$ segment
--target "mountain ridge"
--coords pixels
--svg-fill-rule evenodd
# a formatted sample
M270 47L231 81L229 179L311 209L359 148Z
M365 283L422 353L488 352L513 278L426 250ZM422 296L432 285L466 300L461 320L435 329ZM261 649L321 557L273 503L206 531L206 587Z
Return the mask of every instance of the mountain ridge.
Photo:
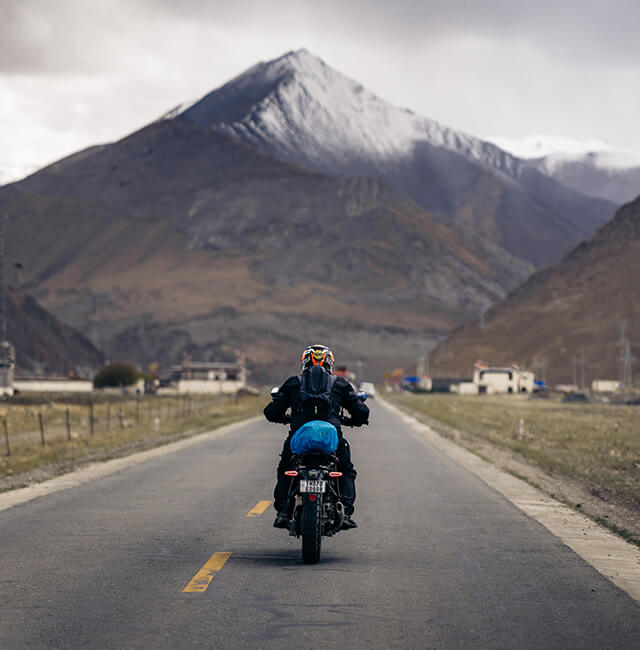
M16 374L32 374L37 371L49 375L65 376L74 375L92 378L95 373L104 363L104 357L89 339L71 327L61 322L42 306L33 296L9 288L7 292L8 317L7 322L7 338L16 347Z
M587 382L593 379L614 379L619 376L620 334L623 323L627 323L631 332L636 331L640 320L640 287L637 280L640 276L640 197L618 209L612 220L600 228L592 237L575 248L557 265L537 272L500 302L488 310L481 320L464 325L454 331L433 351L432 358L436 372L469 373L475 361L481 360L492 365L505 365L514 362L537 371L538 375L552 383L572 383L575 363L583 364ZM632 355L640 355L640 342L631 337Z
M378 369L441 337L449 328L487 307L529 274L531 268L514 258L499 256L482 240L473 248L462 236L374 178L328 176L270 158L225 134L181 121L167 120L152 124L114 144L86 150L52 165L19 183L0 188L0 208L11 215L7 230L8 244L24 264L26 287L60 318L87 333L112 358L128 357L144 365L157 360L164 366L179 361L185 351L197 358L232 356L238 348L264 373L273 372L280 359L294 358L309 340L329 340L342 358L370 358L372 349L381 349Z
M401 193L408 196L437 218L473 235L490 238L504 250L539 267L555 262L573 246L593 232L614 210L614 203L591 199L557 182L532 166L491 144L390 104L304 50L288 53L275 60L258 64L171 117L207 128L222 130L270 156L327 174L376 176ZM483 182L492 184L495 201L487 206L483 205ZM526 231L526 236L516 238L514 225ZM527 221L539 224L534 228Z

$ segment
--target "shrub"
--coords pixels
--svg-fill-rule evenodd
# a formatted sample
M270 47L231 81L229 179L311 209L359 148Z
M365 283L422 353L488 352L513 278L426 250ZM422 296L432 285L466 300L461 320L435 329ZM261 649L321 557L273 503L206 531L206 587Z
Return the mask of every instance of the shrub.
M101 369L94 377L94 387L97 388L127 386L130 386L136 383L141 375L135 366L128 362L119 362L110 364Z

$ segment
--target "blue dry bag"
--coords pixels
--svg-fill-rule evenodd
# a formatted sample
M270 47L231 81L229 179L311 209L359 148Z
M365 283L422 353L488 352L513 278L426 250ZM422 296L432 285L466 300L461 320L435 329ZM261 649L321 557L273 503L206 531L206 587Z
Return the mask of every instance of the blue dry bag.
M328 422L319 420L314 420L306 423L299 428L293 435L290 442L291 451L295 454L300 455L312 451L319 451L326 454L330 454L335 453L338 445L338 437L337 428Z

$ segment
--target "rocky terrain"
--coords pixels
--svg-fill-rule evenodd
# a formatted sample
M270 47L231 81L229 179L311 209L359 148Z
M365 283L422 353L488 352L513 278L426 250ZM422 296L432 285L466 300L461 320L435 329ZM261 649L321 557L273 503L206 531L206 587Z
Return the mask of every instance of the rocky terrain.
M495 255L491 245L479 239L475 244L436 220L411 201L371 177L341 178L314 173L264 156L227 135L178 120L162 120L112 145L91 148L50 166L23 181L0 188L0 208L10 215L6 240L24 267L24 285L61 319L86 333L110 359L129 358L143 365L157 360L163 366L181 359L184 351L196 358L233 357L240 350L257 367L289 366L301 347L313 340L328 341L344 361L375 356L379 371L399 357L410 358L455 326L488 307L528 276L532 266L507 255Z
M521 159L544 174L587 196L606 199L619 205L633 200L640 190L640 151L613 146L602 140L578 140L553 136L536 135L518 139L499 137L489 138L491 142Z
M343 363L363 361L372 376L416 358L456 327L478 316L522 283L535 268L555 261L613 213L612 204L576 193L500 148L390 105L303 50L257 66L189 107L180 106L150 125L114 143L91 147L0 189L0 212L8 214L7 249L24 266L22 289L37 297L57 318L83 332L110 360L129 359L144 367L155 361L163 368L189 354L195 359L229 359L244 354L260 379L290 371L302 347L317 340L331 345Z
M336 175L364 175L376 177L413 200L443 223L455 225L463 233L482 237L509 254L540 267L559 261L562 256L606 221L615 209L614 202L586 197L497 146L392 105L330 67L304 49L272 61L260 63L188 107L178 107L166 116L228 133L272 157L293 162L308 168Z
M40 305L32 296L9 290L7 294L7 337L16 349L16 375L32 375L36 371L42 374L64 376L72 375L90 377L103 365L104 359L102 355L91 341L69 326L62 323Z

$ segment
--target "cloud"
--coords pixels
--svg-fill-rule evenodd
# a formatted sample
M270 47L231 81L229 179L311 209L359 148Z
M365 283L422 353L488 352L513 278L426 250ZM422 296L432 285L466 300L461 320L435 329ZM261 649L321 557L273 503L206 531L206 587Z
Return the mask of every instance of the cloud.
M126 69L127 62L137 58L162 59L174 56L183 59L184 52L205 42L214 52L219 34L260 34L252 42L242 37L236 47L253 50L266 41L296 40L351 41L361 47L376 47L395 52L428 49L443 42L469 38L488 39L508 59L519 44L527 44L550 57L583 65L639 65L640 45L636 28L640 21L640 4L633 0L574 0L559 2L555 0L397 0L391 3L386 0L276 0L272 2L261 0L180 0L91 0L57 0L53 2L38 0L0 0L0 73L36 74L94 72ZM184 37L189 34L198 38L187 42Z
M537 0L349 0L233 0L55 0L0 0L0 138L15 156L26 155L25 141L33 151L51 135L51 142L69 142L71 147L117 138L151 120L182 101L197 98L259 61L274 58L289 50L305 47L390 101L476 135L522 136L534 132L551 132L566 136L607 138L614 143L640 145L635 126L640 108L640 41L635 32L640 20L640 4L633 0Z

